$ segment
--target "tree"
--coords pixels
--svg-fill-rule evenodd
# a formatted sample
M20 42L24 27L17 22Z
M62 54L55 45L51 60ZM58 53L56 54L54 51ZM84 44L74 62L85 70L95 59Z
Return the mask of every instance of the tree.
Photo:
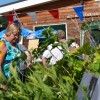
M0 16L0 31L4 30L7 26L8 25L8 21L4 16Z

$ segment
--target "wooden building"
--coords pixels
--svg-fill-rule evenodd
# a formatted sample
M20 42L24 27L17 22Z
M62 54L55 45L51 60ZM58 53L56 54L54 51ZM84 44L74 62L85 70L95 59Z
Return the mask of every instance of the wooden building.
M80 33L78 27L78 26L81 27L82 23L85 21L92 20L90 21L95 20L100 20L100 5L98 0L97 2L94 0L69 0L71 1L67 0L54 0L53 2L49 2L44 4L40 4L35 6L25 7L27 8L22 8L18 10L16 10L17 13L20 21L23 23L24 27L28 28L32 30L33 30L33 27L38 25L42 25L55 24L66 23L67 26L66 27L67 31L66 32L67 39L73 39L77 38L80 39ZM85 20L81 21L80 20L77 16L73 9L74 6L79 6L82 5L84 6L84 19ZM48 11L51 10L55 10L53 9L58 9L59 11L59 17L60 21L58 22L56 22L56 21ZM27 12L36 12L37 20L37 24L28 14L27 16ZM27 47L28 45L28 40L25 40L24 38L24 43ZM35 43L33 43L33 45L38 42L36 42L37 41L39 40L35 40ZM38 44L37 43L35 47L37 47Z

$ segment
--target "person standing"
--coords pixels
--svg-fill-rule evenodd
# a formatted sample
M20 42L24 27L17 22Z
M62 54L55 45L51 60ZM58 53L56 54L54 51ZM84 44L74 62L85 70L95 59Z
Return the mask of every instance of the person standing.
M21 29L17 24L13 23L7 27L5 34L5 36L1 38L0 43L0 56L1 54L0 59L0 72L4 74L3 75L7 78L10 78L8 77L12 76L12 74L10 70L10 67L15 59L21 56L21 51L17 48L12 46L13 41L17 38L19 38L21 33Z
M19 38L15 40L14 40L12 44L14 46L20 50L21 52L21 56L23 56L25 54L27 58L25 62L25 58L23 61L20 57L19 64L19 68L18 66L19 70L18 68L19 77L23 83L24 81L25 83L25 74L28 68L32 66L32 56L30 52L23 44L19 44L18 41L19 43Z

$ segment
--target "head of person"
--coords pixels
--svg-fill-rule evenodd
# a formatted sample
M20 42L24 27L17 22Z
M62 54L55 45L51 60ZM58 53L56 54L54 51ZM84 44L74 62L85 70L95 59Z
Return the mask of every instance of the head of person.
M57 41L60 42L64 40L65 40L65 32L62 30L58 30L56 34L57 34Z
M20 26L14 23L12 23L12 24L8 26L6 30L5 37L10 43L11 41L11 43L19 38L20 38L21 32L21 28L19 27Z

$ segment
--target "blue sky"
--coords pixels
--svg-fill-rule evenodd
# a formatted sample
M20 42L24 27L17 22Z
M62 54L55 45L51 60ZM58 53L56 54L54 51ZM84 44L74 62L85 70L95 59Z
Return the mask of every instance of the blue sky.
M0 6L2 6L6 4L12 3L18 1L22 1L20 0L0 0Z

